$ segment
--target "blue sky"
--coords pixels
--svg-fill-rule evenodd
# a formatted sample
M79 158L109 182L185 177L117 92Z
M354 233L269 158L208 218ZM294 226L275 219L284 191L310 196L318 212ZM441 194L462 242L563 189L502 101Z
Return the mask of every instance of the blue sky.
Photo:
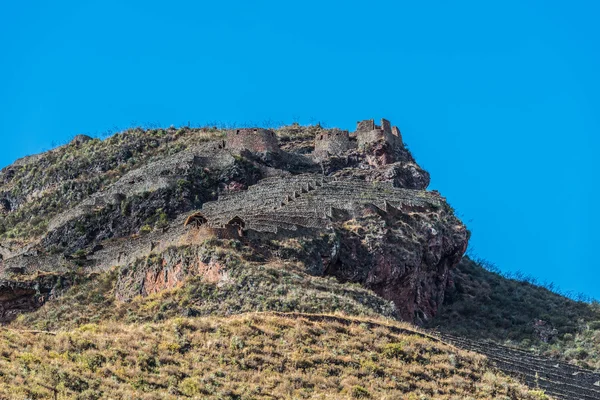
M597 2L521 1L488 2L474 1L283 2L111 1L3 2L0 11L0 163L4 166L24 155L39 152L80 133L97 135L138 124L158 123L164 126L217 121L223 123L315 121L352 130L356 120L385 117L398 126L418 162L432 174L432 187L444 194L473 232L471 250L507 271L520 271L557 284L566 291L580 292L600 298L598 250L600 218L597 213L600 91L599 6Z

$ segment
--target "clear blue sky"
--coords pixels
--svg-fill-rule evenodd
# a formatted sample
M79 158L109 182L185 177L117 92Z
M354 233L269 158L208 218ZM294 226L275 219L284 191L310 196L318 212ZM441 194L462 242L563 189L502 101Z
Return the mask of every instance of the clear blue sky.
M233 1L112 1L2 2L0 8L0 164L7 165L16 158L48 148L81 132L99 136L107 130L154 122L165 126L207 122L315 121L352 130L357 119L386 117L399 127L419 163L433 174L431 187L446 196L473 232L471 248L506 271L522 271L557 284L564 289L600 297L600 257L598 164L600 120L600 10L597 2L561 1L409 1L333 2Z

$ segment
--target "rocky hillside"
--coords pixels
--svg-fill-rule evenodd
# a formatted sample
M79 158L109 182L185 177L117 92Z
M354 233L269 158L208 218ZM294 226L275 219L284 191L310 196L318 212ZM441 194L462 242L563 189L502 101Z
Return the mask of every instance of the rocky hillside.
M559 398L588 398L595 395L593 374L573 392L527 379L529 389L509 379L496 367L519 379L522 373L499 362L456 349L455 345L480 352L479 336L457 330L461 320L465 325L480 320L463 314L468 298L479 300L481 291L467 284L471 272L462 261L470 234L440 193L427 190L430 175L419 167L403 142L401 131L383 119L379 125L370 120L358 122L355 132L296 125L276 129L132 129L102 140L77 135L71 143L46 153L21 159L0 171L0 324L0 399L91 398L246 398L482 398L547 399L538 386ZM445 336L426 335L412 325L398 325L398 320L439 329ZM490 330L490 339L500 340L504 332ZM538 377L538 369L531 369L528 376Z
M67 145L44 154L23 159L2 170L0 198L3 204L0 278L0 320L10 321L22 310L32 310L83 275L103 273L117 267L121 269L116 287L118 299L124 300L177 286L188 276L205 276L220 283L228 274L207 257L186 258L186 254L209 237L232 240L249 247L256 261L275 260L300 263L304 272L314 276L332 276L343 282L359 283L395 304L397 314L407 321L424 321L432 317L442 302L449 272L460 260L468 242L468 232L439 193L425 191L430 176L418 166L404 145L399 130L384 119L379 127L372 120L359 122L356 133L299 126L284 127L277 132L261 129L243 129L224 131L209 129L130 130L103 141L80 136Z

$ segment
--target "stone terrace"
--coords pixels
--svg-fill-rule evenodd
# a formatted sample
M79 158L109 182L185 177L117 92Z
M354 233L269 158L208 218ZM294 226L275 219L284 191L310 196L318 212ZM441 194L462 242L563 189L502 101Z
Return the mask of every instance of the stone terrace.
M486 355L498 369L509 375L519 378L530 387L534 388L538 387L554 398L564 400L600 400L600 374L568 364L538 356L533 353L500 345L492 342L481 342L442 333L443 340L453 344L458 347Z
M295 230L299 227L314 228L325 228L329 226L333 209L352 211L363 205L372 204L386 212L389 206L403 209L415 207L424 208L439 208L442 204L442 199L435 193L406 189L394 188L390 183L373 183L351 180L331 180L318 175L305 174L284 178L266 178L246 191L220 197L218 201L205 203L201 211L208 221L210 227L224 227L233 217L239 217L246 223L245 228L260 231L275 232L279 229Z

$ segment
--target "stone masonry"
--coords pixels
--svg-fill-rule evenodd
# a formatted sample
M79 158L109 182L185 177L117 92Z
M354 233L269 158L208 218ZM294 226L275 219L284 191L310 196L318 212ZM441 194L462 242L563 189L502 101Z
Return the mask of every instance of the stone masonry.
M251 128L249 129L236 129L228 131L226 135L225 144L226 149L235 152L240 152L246 150L252 152L279 152L279 147L276 135L272 130L256 128Z
M343 131L338 129L334 129L320 134L315 137L315 146L314 155L318 158L324 158L331 155L338 156L356 146L351 143L348 131Z
M374 124L374 120L370 120L358 121L355 135L357 139L359 149L363 149L371 143L380 141L384 141L390 144L394 148L402 146L402 139L400 131L396 126L392 127L388 120L382 119L380 126Z

